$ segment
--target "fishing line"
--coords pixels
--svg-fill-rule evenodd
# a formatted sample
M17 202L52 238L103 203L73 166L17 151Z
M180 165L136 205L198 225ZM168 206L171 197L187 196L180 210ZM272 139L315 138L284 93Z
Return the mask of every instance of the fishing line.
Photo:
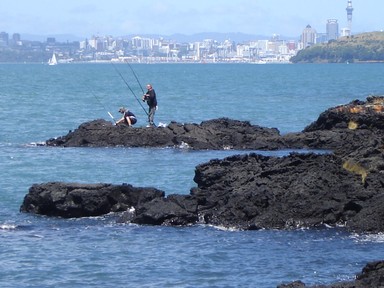
M114 64L112 61L111 63L115 69L118 74L119 74L121 78L132 93L137 101L140 105L148 117L148 113L145 108L142 104L142 101L140 101L132 89L127 82L123 76Z
M91 93L96 99L99 103L104 109L112 119L116 125L116 122L112 114L106 109L105 105L103 105L103 104L93 91L90 88Z
M130 68L135 78L141 89L143 93L144 94L145 94L144 90L135 72L129 62L126 62Z

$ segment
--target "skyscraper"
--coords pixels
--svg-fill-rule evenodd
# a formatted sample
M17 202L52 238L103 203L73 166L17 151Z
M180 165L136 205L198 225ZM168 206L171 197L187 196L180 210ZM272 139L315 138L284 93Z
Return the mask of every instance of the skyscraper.
M339 35L339 29L338 20L334 19L328 19L326 26L326 31L327 41L331 40L335 40L338 39Z
M9 42L9 34L5 32L1 32L0 35L0 46L8 46Z
M315 29L314 29L309 25L307 25L305 29L304 29L301 37L301 41L303 46L303 48L316 44L316 37L317 33Z
M347 11L347 19L348 25L349 35L351 35L352 21L352 13L354 9L352 7L352 0L348 0L346 11Z

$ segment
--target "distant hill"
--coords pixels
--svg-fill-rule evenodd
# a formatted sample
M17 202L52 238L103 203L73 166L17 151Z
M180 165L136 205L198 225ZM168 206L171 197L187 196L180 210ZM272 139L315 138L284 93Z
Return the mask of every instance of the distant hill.
M227 33L207 32L202 33L198 33L189 35L183 34L161 35L128 35L125 37L142 36L140 37L157 38L162 37L162 38L176 41L182 43L190 43L195 42L202 41L206 39L210 39L215 40L221 42L228 40L233 41L237 43L249 42L250 41L271 39L274 35L262 35L239 33ZM283 36L279 35L279 39L284 40L294 40L299 37L291 37Z
M24 40L31 41L46 42L47 40L47 38L52 37L58 42L64 43L67 42L72 42L85 40L85 39L75 36L71 34L66 34L44 35L26 34L21 34L21 39Z
M162 35L154 34L130 34L122 36L113 36L116 38L131 38L137 36L151 38L160 38L160 37L182 43L190 43L195 42L202 41L206 39L212 39L217 41L222 42L226 40L230 40L235 42L240 43L252 41L259 40L271 39L273 35L257 35L241 33L223 33L208 32L204 33L198 33L189 35L183 34ZM83 38L69 34L45 35L21 34L22 40L36 41L45 42L48 37L54 37L57 42L66 42L81 41L86 39L84 38L90 39L93 35ZM294 40L299 37L278 36L282 40Z
M240 33L218 33L210 32L212 33L205 32L207 33L200 33L189 35L179 34L175 34L168 36L170 39L174 39L179 42L192 42L201 41L205 39L212 39L217 41L222 42L226 40L230 40L235 42L240 43L258 40L262 40L271 39L274 35L260 35ZM283 36L279 36L280 39L285 40L291 40L296 38L291 38Z
M293 57L289 60L294 63L342 63L349 62L347 63L360 62L384 62L384 32L371 32L367 33L363 33L341 38L337 40L332 40L327 43L315 45L299 51L296 56Z

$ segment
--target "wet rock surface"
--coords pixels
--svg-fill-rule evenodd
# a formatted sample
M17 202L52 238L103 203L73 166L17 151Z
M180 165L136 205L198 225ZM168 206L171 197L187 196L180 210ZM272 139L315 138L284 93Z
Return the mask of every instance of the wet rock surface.
M305 285L302 281L297 281L287 284L282 284L276 287L279 288L338 288L380 288L384 287L384 261L374 261L376 262L371 262L366 265L362 270L362 272L356 275L356 279L353 281L348 281L336 283L328 285L321 285L309 286Z

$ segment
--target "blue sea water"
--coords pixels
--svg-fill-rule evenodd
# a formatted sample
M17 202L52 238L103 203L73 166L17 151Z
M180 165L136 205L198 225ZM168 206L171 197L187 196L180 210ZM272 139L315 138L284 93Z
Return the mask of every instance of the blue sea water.
M140 87L151 82L158 95L159 107L155 117L156 122L165 125L173 121L190 124L221 117L249 121L253 124L278 128L282 133L297 132L315 120L326 109L374 94L384 94L384 64L271 65L229 64L131 64L140 82L138 83L128 64L74 64L51 66L40 64L0 64L0 177L0 287L271 287L299 279L310 285L353 279L367 262L384 259L384 238L383 234L361 235L347 233L338 227L315 230L280 231L233 231L211 226L173 227L156 227L117 223L115 215L81 219L59 219L20 213L19 208L31 184L55 181L90 183L129 183L135 186L151 186L164 190L166 194L186 194L196 185L193 181L195 166L211 159L249 152L245 151L192 151L174 148L160 149L128 148L60 148L35 145L51 138L64 135L84 122L100 118L112 121L107 112L118 118L118 107L127 106L139 117L138 126L146 126L146 115L137 98L142 94ZM256 151L265 155L284 156L288 151ZM120 72L135 95L130 90L115 69Z

